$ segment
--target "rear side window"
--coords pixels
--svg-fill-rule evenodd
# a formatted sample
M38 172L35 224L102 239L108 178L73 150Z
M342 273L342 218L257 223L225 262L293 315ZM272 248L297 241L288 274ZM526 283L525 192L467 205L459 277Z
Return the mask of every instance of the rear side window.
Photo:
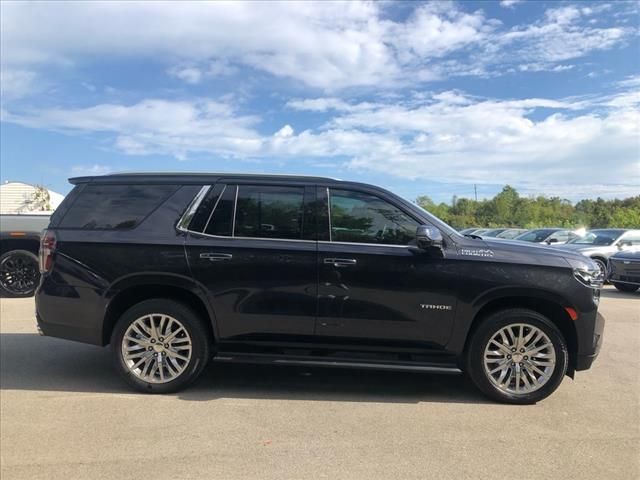
M244 237L291 239L302 239L302 227L304 220L304 187L254 186L239 185L238 193L234 235Z
M126 229L135 227L150 213L180 187L173 185L94 185L88 184L81 191L60 223L60 228L95 229Z

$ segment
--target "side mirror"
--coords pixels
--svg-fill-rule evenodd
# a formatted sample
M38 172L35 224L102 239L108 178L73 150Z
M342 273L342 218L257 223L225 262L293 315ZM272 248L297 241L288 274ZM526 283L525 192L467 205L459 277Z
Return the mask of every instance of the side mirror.
M430 226L422 225L417 227L416 234L416 242L418 247L422 249L433 248L442 248L443 244L443 238L441 232L437 228Z
M558 239L556 238L552 238L547 241L548 244L554 243L558 243Z
M626 247L631 247L633 242L625 240L620 240L617 245L619 249L623 249Z

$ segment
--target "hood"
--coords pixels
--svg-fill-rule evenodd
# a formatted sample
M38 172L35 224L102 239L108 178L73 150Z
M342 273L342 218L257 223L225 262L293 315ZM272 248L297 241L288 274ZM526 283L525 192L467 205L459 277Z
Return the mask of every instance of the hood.
M611 259L616 260L630 260L638 262L640 262L640 250L636 250L638 251L622 251L617 253L610 257Z
M525 263L541 265L558 266L567 266L567 264L573 267L580 265L588 266L592 263L590 259L578 252L558 248L550 247L545 244L532 243L514 240L498 240L486 238L477 242L485 244L486 248L492 251L496 260L502 259L519 263Z

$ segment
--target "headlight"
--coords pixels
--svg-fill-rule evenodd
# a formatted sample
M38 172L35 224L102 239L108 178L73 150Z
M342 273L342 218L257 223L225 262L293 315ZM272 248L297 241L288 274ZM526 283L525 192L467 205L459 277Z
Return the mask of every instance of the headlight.
M580 267L572 269L574 276L579 282L588 287L595 288L600 288L603 284L604 279L602 272L598 268L592 269L585 267Z

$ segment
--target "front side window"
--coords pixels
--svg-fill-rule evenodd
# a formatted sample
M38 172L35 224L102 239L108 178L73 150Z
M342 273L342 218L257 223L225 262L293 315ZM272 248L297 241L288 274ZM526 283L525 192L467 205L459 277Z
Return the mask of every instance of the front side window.
M569 232L567 231L558 231L550 236L547 240L547 241L551 242L555 242L554 241L559 243L563 242L567 242L569 239Z
M287 239L302 239L302 228L304 220L304 187L268 186L254 186L240 185L238 189L234 236L247 237Z
M416 230L419 224L395 206L373 195L361 192L331 189L329 206L330 216L331 240L337 242L406 245L415 239Z

